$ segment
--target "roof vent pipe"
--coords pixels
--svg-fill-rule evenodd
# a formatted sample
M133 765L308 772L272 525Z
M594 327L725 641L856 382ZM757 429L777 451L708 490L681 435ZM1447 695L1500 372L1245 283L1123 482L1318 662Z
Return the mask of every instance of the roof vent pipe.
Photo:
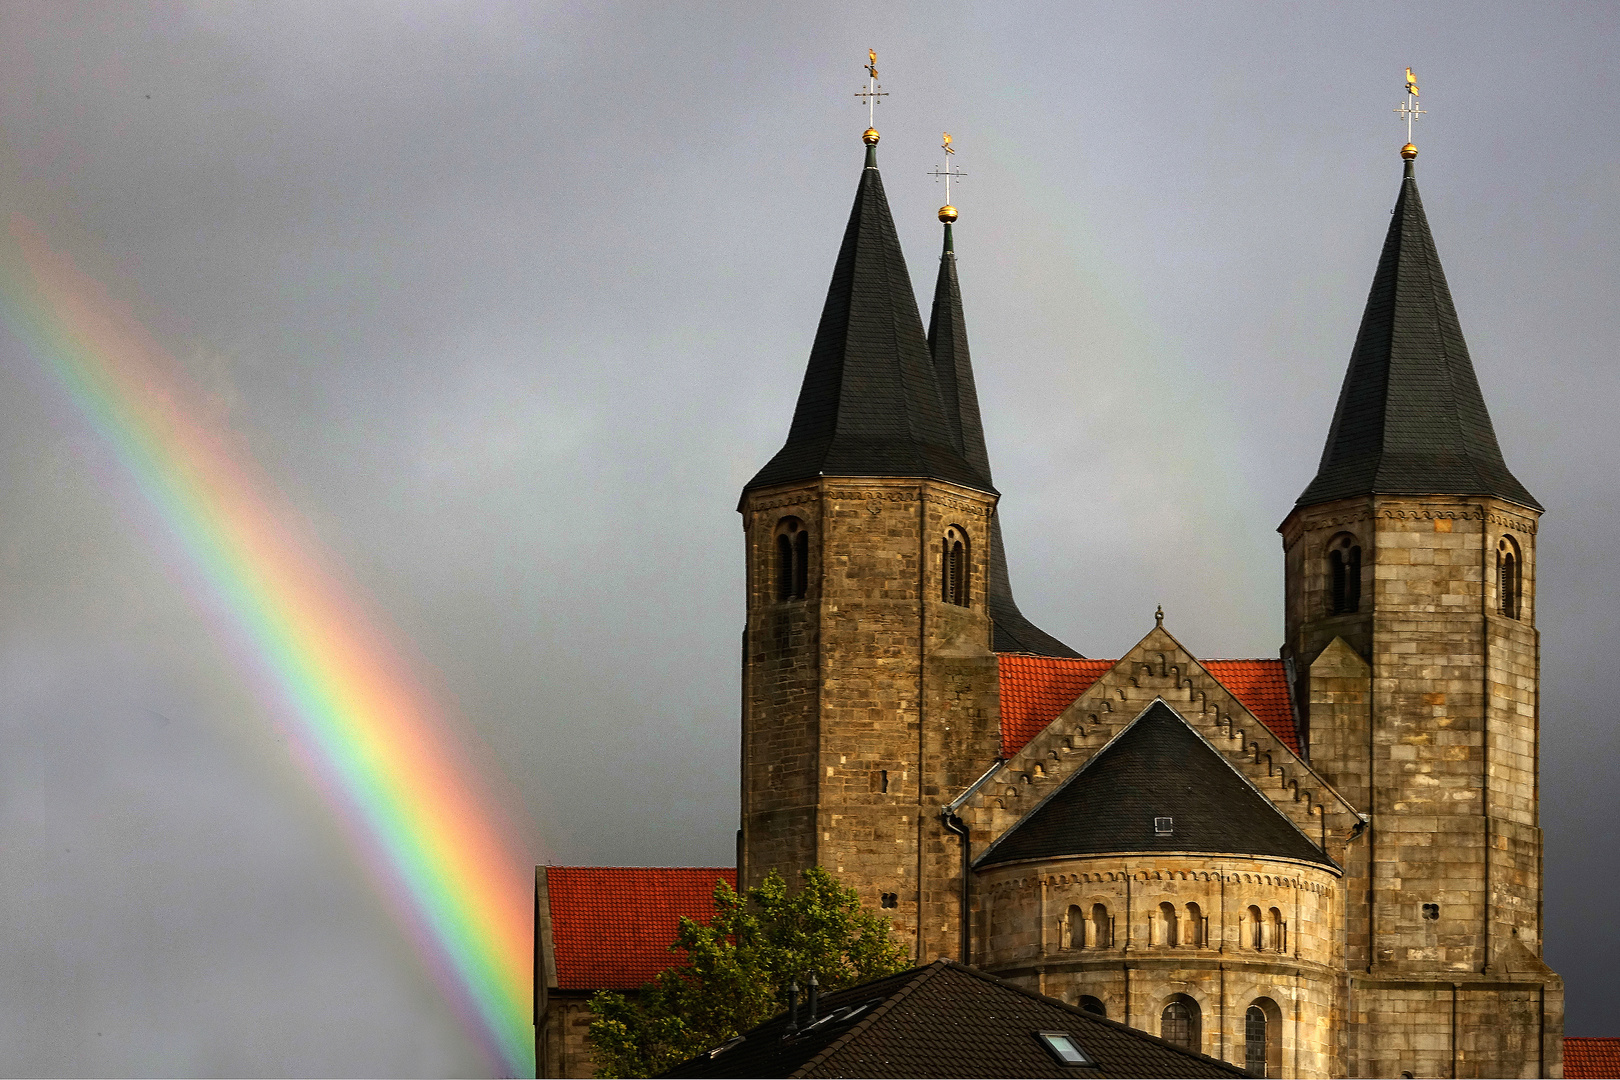
M813 1025L817 1019L819 1000L819 984L816 976L813 972L809 977L808 1008L808 1025Z

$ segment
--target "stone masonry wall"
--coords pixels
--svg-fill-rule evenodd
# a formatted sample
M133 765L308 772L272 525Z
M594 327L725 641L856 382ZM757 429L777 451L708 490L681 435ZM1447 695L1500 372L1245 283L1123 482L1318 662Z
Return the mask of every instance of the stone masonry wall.
M1324 867L1268 859L1174 854L1073 858L993 868L980 874L978 923L983 967L1033 989L1078 1005L1085 995L1100 1000L1107 1016L1159 1035L1161 1014L1174 996L1192 1000L1199 1018L1198 1050L1241 1065L1245 1063L1244 1018L1251 1003L1268 1013L1268 1076L1328 1077L1335 1074L1336 989L1340 970L1338 923L1341 891L1337 877ZM1174 914L1174 926L1166 917L1165 904Z
M986 595L993 496L931 480L830 478L794 488L750 493L743 507L748 551L749 617L745 671L743 834L743 879L752 885L774 867L791 881L808 865L821 864L857 890L867 905L891 912L897 933L919 959L956 951L956 905L950 852L938 820L939 796L995 759L998 722ZM774 572L776 527L789 514L810 527L810 585L804 600L777 600ZM944 531L953 525L969 537L969 604L945 603L941 583Z

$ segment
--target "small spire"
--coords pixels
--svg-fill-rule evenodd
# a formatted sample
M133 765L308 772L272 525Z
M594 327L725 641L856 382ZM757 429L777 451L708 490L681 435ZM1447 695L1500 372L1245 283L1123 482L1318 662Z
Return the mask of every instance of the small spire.
M1164 611L1162 604L1157 606L1155 614L1156 627L1162 627L1164 618Z

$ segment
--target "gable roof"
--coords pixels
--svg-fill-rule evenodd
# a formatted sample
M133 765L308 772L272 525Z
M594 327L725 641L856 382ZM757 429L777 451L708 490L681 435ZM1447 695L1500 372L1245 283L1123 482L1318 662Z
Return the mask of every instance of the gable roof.
M1609 1078L1620 1077L1620 1037L1564 1037L1563 1042L1563 1076L1571 1080L1584 1080L1588 1078Z
M1010 655L999 655L1001 735L1001 757L1010 758L1043 730L1119 661ZM1301 750L1284 663L1279 659L1199 660L1201 665L1296 754Z
M1316 477L1299 497L1298 506L1369 494L1441 494L1495 496L1539 510L1540 505L1507 468L1494 433L1416 185L1412 159L1407 159L1405 173Z
M1334 863L1267 798L1257 790L1167 704L1158 699L1032 811L989 847L976 865L986 866L1027 859L1127 852L1197 852L1295 859L1333 867ZM1172 818L1172 833L1159 836L1155 818Z
M682 915L706 923L714 912L712 896L717 879L735 888L735 868L563 867L544 867L552 940L540 944L553 950L558 990L636 989L679 960L670 950Z
M745 490L823 476L933 478L993 492L989 479L966 461L952 440L921 318L875 160L875 145L870 147L835 266L786 443L746 486Z
M1240 1077L1249 1075L1238 1067L1186 1049L947 959L822 997L822 1022L784 1040L788 1016L781 1015L744 1034L740 1041L684 1063L662 1075L672 1077L1070 1077ZM1060 1064L1037 1040L1036 1031L1066 1032L1097 1066L1081 1068Z

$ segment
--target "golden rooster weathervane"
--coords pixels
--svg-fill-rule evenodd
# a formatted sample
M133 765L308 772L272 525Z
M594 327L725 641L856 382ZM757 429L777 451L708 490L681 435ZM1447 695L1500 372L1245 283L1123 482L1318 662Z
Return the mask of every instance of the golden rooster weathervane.
M1401 105L1393 110L1406 120L1408 131L1407 143L1402 149L1402 156L1409 161L1416 156L1417 150L1412 141L1413 135L1413 125L1416 119L1427 112L1419 107L1419 90L1415 75L1410 67L1406 67L1404 93Z
M950 193L950 185L953 178L960 180L966 174L957 168L953 160L955 153L952 137L947 132L942 134L941 148L947 156L945 163L929 174L935 177L937 182L942 178L945 184L945 204L938 212L939 220L947 224L956 221L958 214L951 202Z
M877 81L878 75L875 50L869 49L869 63L865 66L869 77L867 89L854 95L858 98L865 98L869 106L869 127L862 138L870 145L876 144L878 134L875 128L875 108L881 97L888 95Z

